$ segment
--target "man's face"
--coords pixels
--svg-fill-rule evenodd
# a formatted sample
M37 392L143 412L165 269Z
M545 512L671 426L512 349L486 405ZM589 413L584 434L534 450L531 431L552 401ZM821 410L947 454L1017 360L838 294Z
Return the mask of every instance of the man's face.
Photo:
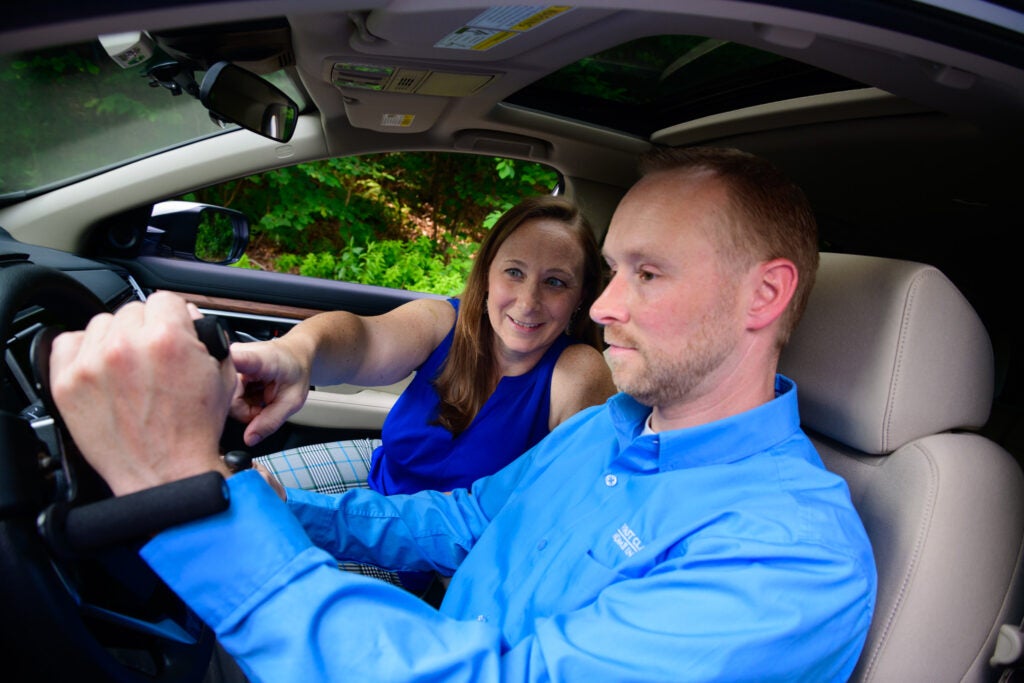
M605 340L610 346L607 355L617 387L644 404L663 408L700 397L728 374L744 327L737 295L740 278L723 264L710 236L726 217L724 213L726 194L717 182L704 176L659 173L647 177L627 193L614 214L602 251L612 271L612 280L591 308L591 317L605 328Z

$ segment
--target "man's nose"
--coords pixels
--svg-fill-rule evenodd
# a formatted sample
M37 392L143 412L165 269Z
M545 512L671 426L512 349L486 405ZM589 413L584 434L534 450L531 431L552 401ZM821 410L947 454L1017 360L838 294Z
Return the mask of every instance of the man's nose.
M616 274L610 280L590 308L590 318L599 324L604 325L613 322L623 322L627 318L624 302L624 287L620 275Z

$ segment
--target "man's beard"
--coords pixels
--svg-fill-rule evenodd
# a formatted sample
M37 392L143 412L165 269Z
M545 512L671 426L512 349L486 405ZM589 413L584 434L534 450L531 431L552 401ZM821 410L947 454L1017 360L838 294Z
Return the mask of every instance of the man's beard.
M610 362L614 381L619 390L629 394L640 403L649 406L668 406L689 399L711 374L718 369L736 346L736 337L729 324L730 320L723 301L720 306L710 313L698 327L700 332L683 346L672 350L660 349L640 350L628 335L617 331L613 335L617 345L635 349L639 357L632 359L631 372L624 374L625 368L616 369L617 363L613 357Z

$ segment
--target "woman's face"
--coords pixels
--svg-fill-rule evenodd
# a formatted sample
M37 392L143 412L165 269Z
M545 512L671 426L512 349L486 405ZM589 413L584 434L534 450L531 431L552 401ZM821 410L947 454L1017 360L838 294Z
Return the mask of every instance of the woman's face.
M514 376L525 373L535 365L557 336L564 333L581 302L583 283L583 250L562 222L552 219L538 218L525 221L501 245L488 271L487 314L495 334L495 350L502 375Z

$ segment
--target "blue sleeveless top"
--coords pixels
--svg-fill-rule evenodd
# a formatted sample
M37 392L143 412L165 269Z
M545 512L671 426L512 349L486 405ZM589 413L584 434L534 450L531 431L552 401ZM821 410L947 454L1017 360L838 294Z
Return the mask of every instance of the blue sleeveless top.
M387 416L382 429L382 444L373 453L368 481L371 489L387 494L412 493L425 489L445 491L468 486L480 477L493 474L530 448L549 432L550 390L553 368L562 351L575 340L561 334L533 369L520 376L501 378L497 386L468 427L456 437L443 427L430 423L436 420L440 398L432 383L449 353L454 335L454 324L447 336L420 367ZM449 299L458 314L459 300Z

